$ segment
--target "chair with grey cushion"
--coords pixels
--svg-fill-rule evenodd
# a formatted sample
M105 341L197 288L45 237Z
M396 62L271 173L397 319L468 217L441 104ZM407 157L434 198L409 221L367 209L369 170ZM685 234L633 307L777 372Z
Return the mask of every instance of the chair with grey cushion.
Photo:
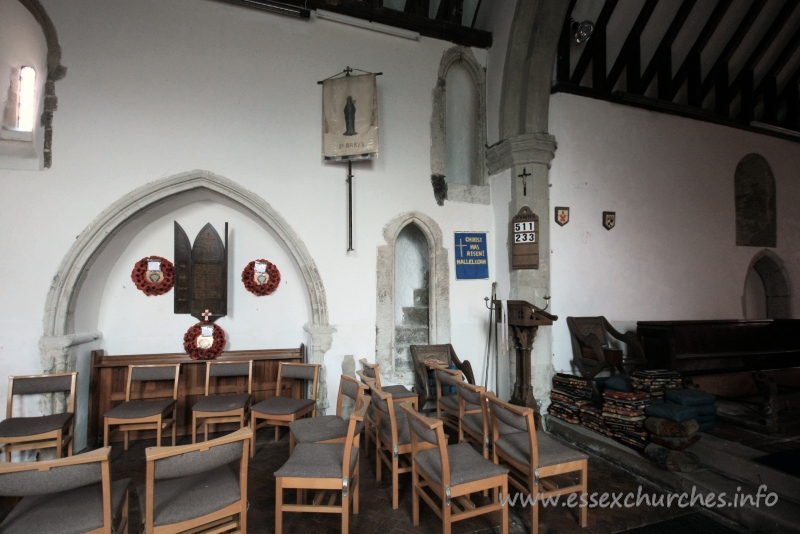
M503 505L499 496L507 497L508 487L508 469L495 464L481 455L468 442L448 446L442 421L425 417L414 410L410 404L404 403L400 406L406 414L410 426L412 457L412 521L414 526L419 526L419 499L424 500L442 520L444 534L449 534L453 522L493 512L501 512L500 533L508 533L508 507ZM470 498L473 493L493 491L493 498L486 504L480 506Z
M352 377L341 375L339 391L337 400L336 415L326 415L300 419L289 423L290 437L290 455L293 451L297 443L345 443L349 426L349 422L342 417L344 398L352 399L354 411L358 411L363 401L364 394L367 390L367 386L361 384Z
M473 385L463 381L456 381L456 388L459 402L458 431L459 443L472 440L479 448L485 458L489 459L490 441L490 418L485 397L485 387Z
M394 402L412 402L417 410L418 408L419 397L416 391L410 390L405 386L401 385L383 385L381 381L379 366L368 362L364 357L360 361L364 375L368 378L374 379L378 388L387 393L390 393Z
M458 421L459 413L459 397L455 390L457 382L462 381L463 377L461 370L441 369L434 369L437 396L436 413L438 419L442 420L444 424L458 431L459 427ZM446 392L453 389L452 393Z
M320 366L316 364L307 364L279 362L276 390L276 396L267 399L256 404L251 407L251 428L253 442L251 452L251 458L255 453L256 435L258 428L272 424L275 428L275 441L279 442L281 426L288 426L292 422L308 415L314 418L316 407L316 393ZM310 398L303 398L302 392L310 381ZM285 389L292 389L295 396L285 396Z
M253 360L244 362L226 361L206 361L206 375L205 396L192 406L192 443L196 443L197 426L200 419L204 429L205 440L208 440L209 424L215 424L233 422L239 423L239 428L244 428L247 421L248 409L252 401L252 380ZM215 383L215 389L222 389L240 391L246 386L246 393L235 393L231 395L211 394L210 385L213 379Z
M232 530L242 533L247 532L247 483L248 463L251 434L250 429L244 428L224 436L197 444L167 447L150 447L146 449L146 472L145 483L137 487L142 526L147 534L162 534L184 532L228 532Z
M128 534L128 490L130 478L111 482L109 460L110 446L86 453L59 459L36 462L7 463L0 465L0 497L23 497L0 524L0 531L4 534L63 534L70 533L105 534L117 533Z
M9 384L7 392L7 408L6 419L0 422L0 442L7 462L11 462L11 453L16 451L51 448L56 448L56 458L62 458L64 447L67 447L67 455L71 456L73 452L74 418L75 408L75 389L77 372L59 374L16 376L9 377ZM68 397L64 412L50 415L29 417L13 417L14 408L13 399L25 395L51 394L52 393L66 393Z
M128 451L130 431L156 430L156 443L160 446L163 430L172 427L172 446L176 444L176 433L177 429L176 420L177 399L180 364L160 364L158 365L132 365L128 366L125 402L114 407L108 412L104 414L104 446L108 446L110 427L118 425L118 430L124 432L124 450ZM133 383L145 383L139 390L139 395L144 396L146 383L172 381L171 389L154 390L148 391L148 399L132 399ZM161 391L166 398L155 398L149 397L153 391ZM167 419L170 414L171 418Z
M565 495L570 493L587 494L588 464L588 455L562 444L541 431L536 433L533 409L512 405L502 401L492 393L485 393L492 419L493 462L499 465L502 464L510 468L509 482L524 494L530 494L532 500L535 504L531 507L531 534L538 533L538 517L539 501L555 495ZM570 485L560 488L552 477L570 473ZM579 522L581 527L587 527L587 507L583 506L579 512Z
M376 481L382 481L382 463L391 469L392 479L392 501L393 509L397 509L399 505L399 474L411 473L411 442L408 424L405 411L399 409L392 399L392 395L379 390L373 386L370 391L371 400L375 407L377 425L376 448Z
M341 514L341 532L345 534L349 533L349 516L351 506L353 514L358 514L360 481L359 470L359 435L363 426L364 415L370 403L370 397L365 395L365 401L361 408L350 416L346 437L343 443L299 443L294 452L280 469L274 473L276 481L275 528L276 534L282 534L283 512L317 512ZM284 504L284 489L296 489L297 504ZM310 504L306 504L307 490L314 490L316 494ZM335 504L339 496L339 504Z

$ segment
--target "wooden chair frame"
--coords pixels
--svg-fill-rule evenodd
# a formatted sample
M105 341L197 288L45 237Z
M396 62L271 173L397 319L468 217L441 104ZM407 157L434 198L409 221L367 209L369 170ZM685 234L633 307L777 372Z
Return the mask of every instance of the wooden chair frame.
M288 427L289 423L310 413L313 418L316 414L317 387L320 365L318 364L280 362L276 387L276 396L281 396L283 385L283 372L284 365L314 367L314 376L309 399L316 401L307 407L291 414L281 415L262 414L256 411L251 410L250 417L252 437L251 458L255 456L257 430L262 427L271 425L275 427L275 442L277 443L280 438L280 426ZM305 380L292 378L292 380L301 380L305 387ZM264 420L259 424L259 419Z
M11 419L13 415L14 380L23 379L35 379L51 377L71 376L71 381L67 413L72 413L73 417L62 428L52 431L38 434L14 437L8 437L0 438L3 442L0 451L5 452L5 462L11 462L11 452L36 449L55 448L57 460L63 457L63 447L67 445L67 456L73 456L74 438L74 430L76 398L75 392L77 376L77 372L66 373L35 375L9 376L9 383L7 393L7 402L6 419Z
M358 388L357 396L355 400L354 411L359 411L365 401L366 393L368 389L367 385L363 384L351 377L345 375L341 375L339 391L337 397L336 416L341 418L344 398L343 385L345 381L353 381ZM345 443L348 437L344 437L319 441L316 443ZM297 443L290 429L290 455L293 451Z
M508 477L510 483L521 492L530 494L534 504L531 508L531 534L538 534L538 527L539 501L555 495L563 495L576 492L582 495L588 492L588 458L544 467L539 466L537 441L534 420L534 409L512 405L502 401L491 392L486 395L492 417L492 451L494 463L499 465L503 464L511 470ZM492 410L492 404L496 404L525 418L530 442L531 457L530 466L526 466L511 458L496 446L495 442L500 436L497 416ZM552 476L580 471L580 483L560 489L554 481L546 479ZM588 507L582 506L579 510L579 522L581 527L587 527Z
M375 443L375 447L377 450L377 434L378 430L377 425L378 424L377 413L373 414L374 418L370 416L369 411L365 413L364 422L364 445L362 449L366 457L370 457L370 438ZM378 388L376 385L376 380L367 376L362 370L357 370L356 373L359 377L362 383L366 385L368 389ZM373 413L378 409L373 406Z
M365 357L359 360L362 365L362 367L371 369L375 376L374 380L378 389L383 390L383 387L381 383L379 365L368 362ZM411 402L418 411L419 407L419 398L416 394L415 396L402 399L394 399L394 402ZM372 378L367 376L363 370L357 372L364 383L367 380L372 380Z
M463 381L463 373L459 370L442 368L433 370L436 384L436 411L437 419L441 420L447 426L460 433L460 414L458 409L453 410L445 405L441 402L442 396L442 385L437 372L442 372L453 376L454 381ZM444 415L441 413L444 411Z
M458 439L459 443L471 441L478 445L484 457L489 459L491 437L489 420L488 405L486 397L486 391L484 387L470 384L462 380L457 386L457 388L462 387L480 395L480 409L467 410L466 401L458 392L459 409L458 418ZM482 434L478 434L462 423L462 418L466 415L480 413L482 416Z
M117 530L113 531L111 483L110 463L109 459L111 447L104 447L93 451L65 458L35 462L6 463L0 465L0 474L30 471L48 471L54 468L59 467L99 462L101 471L103 514L103 527L90 531L85 534L111 534L115 532L119 534L128 534L128 513L129 489L125 495L120 513L120 522Z
M209 425L232 422L239 422L240 428L244 428L247 422L248 410L253 401L251 396L251 398L245 407L235 409L221 412L208 412L192 410L192 443L196 443L196 438L198 425L197 420L202 419L202 423L204 430L204 439L208 442ZM206 365L205 396L210 396L210 382L211 378L210 374L212 365L239 365L246 362L228 361L207 361ZM249 366L247 378L247 393L252 395L253 359L247 362Z
M473 371L470 362L466 360L462 361L458 358L452 345L448 343L435 345L411 345L409 348L415 372L415 383L419 396L419 410L427 412L426 405L429 401L435 401L435 397L429 382L425 361L429 359L438 359L442 364L446 368L453 364L464 373L465 378L471 385L475 383Z
M249 429L243 428L214 440L194 444L168 447L149 447L145 450L146 462L146 477L145 481L146 495L146 507L144 531L149 534L172 534L183 533L187 534L203 532L208 534L227 532L236 527L236 533L247 533L247 487L249 451L251 444L251 433ZM179 523L160 526L154 526L154 504L155 464L157 460L196 451L205 451L213 447L236 441L243 441L243 452L240 462L239 476L240 492L240 500L217 511ZM238 522L233 518L239 515Z
M424 500L443 522L443 534L450 534L452 523L495 511L501 511L502 516L500 533L508 534L508 506L504 506L498 497L507 495L509 476L504 474L457 485L451 485L450 463L447 448L447 439L444 433L444 425L442 421L426 417L412 409L410 404L403 403L400 407L407 412L407 416L416 420L419 424L436 433L438 446L419 439L412 426L410 430L411 435L412 463L412 521L414 526L419 526L419 499ZM441 483L437 482L420 468L416 460L419 451L437 447L442 468ZM471 493L486 492L491 489L493 494L490 504L478 507L470 498ZM433 495L439 499L439 503L434 502Z
M111 425L119 425L118 430L124 432L124 450L127 451L129 447L129 432L140 430L156 430L156 441L157 445L161 444L163 430L171 427L172 445L176 445L177 425L177 404L180 364L154 364L150 365L128 365L125 402L129 402L131 398L132 377L134 368L174 367L175 371L172 399L177 402L157 415L134 419L104 417L104 447L109 445L109 433ZM172 419L165 420L164 417L171 412Z
M359 448L359 434L354 433L358 423L363 421L370 402L370 397L366 394L364 403L359 410L351 414L344 450L341 479L323 478L289 477L276 476L275 533L282 534L283 518L283 512L302 512L335 513L341 514L341 532L345 534L349 532L349 515L351 506L353 515L359 514L360 473L360 457L357 459L352 478L350 478L350 464L349 460L353 448ZM285 504L283 500L283 489L297 489L297 504ZM306 493L308 489L317 490L313 500L310 504L306 504ZM339 505L335 505L337 495L341 495L341 501Z
M392 503L393 509L397 509L399 505L399 475L412 472L411 454L412 450L411 443L405 444L399 444L398 431L395 408L396 403L392 399L392 395L372 387L371 395L387 402L391 433L391 441L387 441L380 431L379 426L384 413L376 407L375 411L376 417L375 431L376 447L376 481L382 481L382 462L391 470L392 482ZM407 403L412 406L411 402Z

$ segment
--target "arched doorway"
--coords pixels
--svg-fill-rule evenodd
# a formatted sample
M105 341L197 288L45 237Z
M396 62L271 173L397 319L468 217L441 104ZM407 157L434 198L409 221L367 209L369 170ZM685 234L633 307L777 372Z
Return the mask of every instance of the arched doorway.
M771 251L765 250L756 255L751 262L746 275L744 299L745 317L749 319L778 319L791 318L791 293L788 279L783 268L781 259Z

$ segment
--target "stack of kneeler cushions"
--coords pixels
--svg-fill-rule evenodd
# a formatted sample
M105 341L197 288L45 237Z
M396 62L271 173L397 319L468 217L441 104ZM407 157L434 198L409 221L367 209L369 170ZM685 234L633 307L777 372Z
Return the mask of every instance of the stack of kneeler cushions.
M621 443L639 450L644 450L649 440L649 436L644 427L645 415L645 410L651 401L650 395L644 393L612 391L605 391L603 395L603 408L602 415L604 424L610 431L613 438Z
M663 370L648 370L646 371L637 371L632 374L632 389L637 392L647 393L655 400L663 398L666 390L674 390L682 388L681 377L679 373L675 371Z
M694 418L697 422L701 432L712 430L715 426L715 420L717 409L715 402L715 396L697 389L685 389L681 390L670 390L665 392L665 402L687 407L693 411Z
M578 424L580 420L580 413L582 408L591 405L592 390L587 380L573 375L558 373L553 379L553 386L551 390L551 402L548 408L548 413L553 416L573 424Z

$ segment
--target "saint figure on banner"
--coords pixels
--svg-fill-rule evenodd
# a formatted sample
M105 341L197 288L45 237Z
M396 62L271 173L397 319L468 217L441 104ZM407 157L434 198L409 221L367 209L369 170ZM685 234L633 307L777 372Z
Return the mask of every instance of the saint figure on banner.
M352 96L348 96L344 109L344 113L346 126L346 130L343 135L348 136L352 136L357 134L355 127L355 113L356 111L355 102L352 98Z

